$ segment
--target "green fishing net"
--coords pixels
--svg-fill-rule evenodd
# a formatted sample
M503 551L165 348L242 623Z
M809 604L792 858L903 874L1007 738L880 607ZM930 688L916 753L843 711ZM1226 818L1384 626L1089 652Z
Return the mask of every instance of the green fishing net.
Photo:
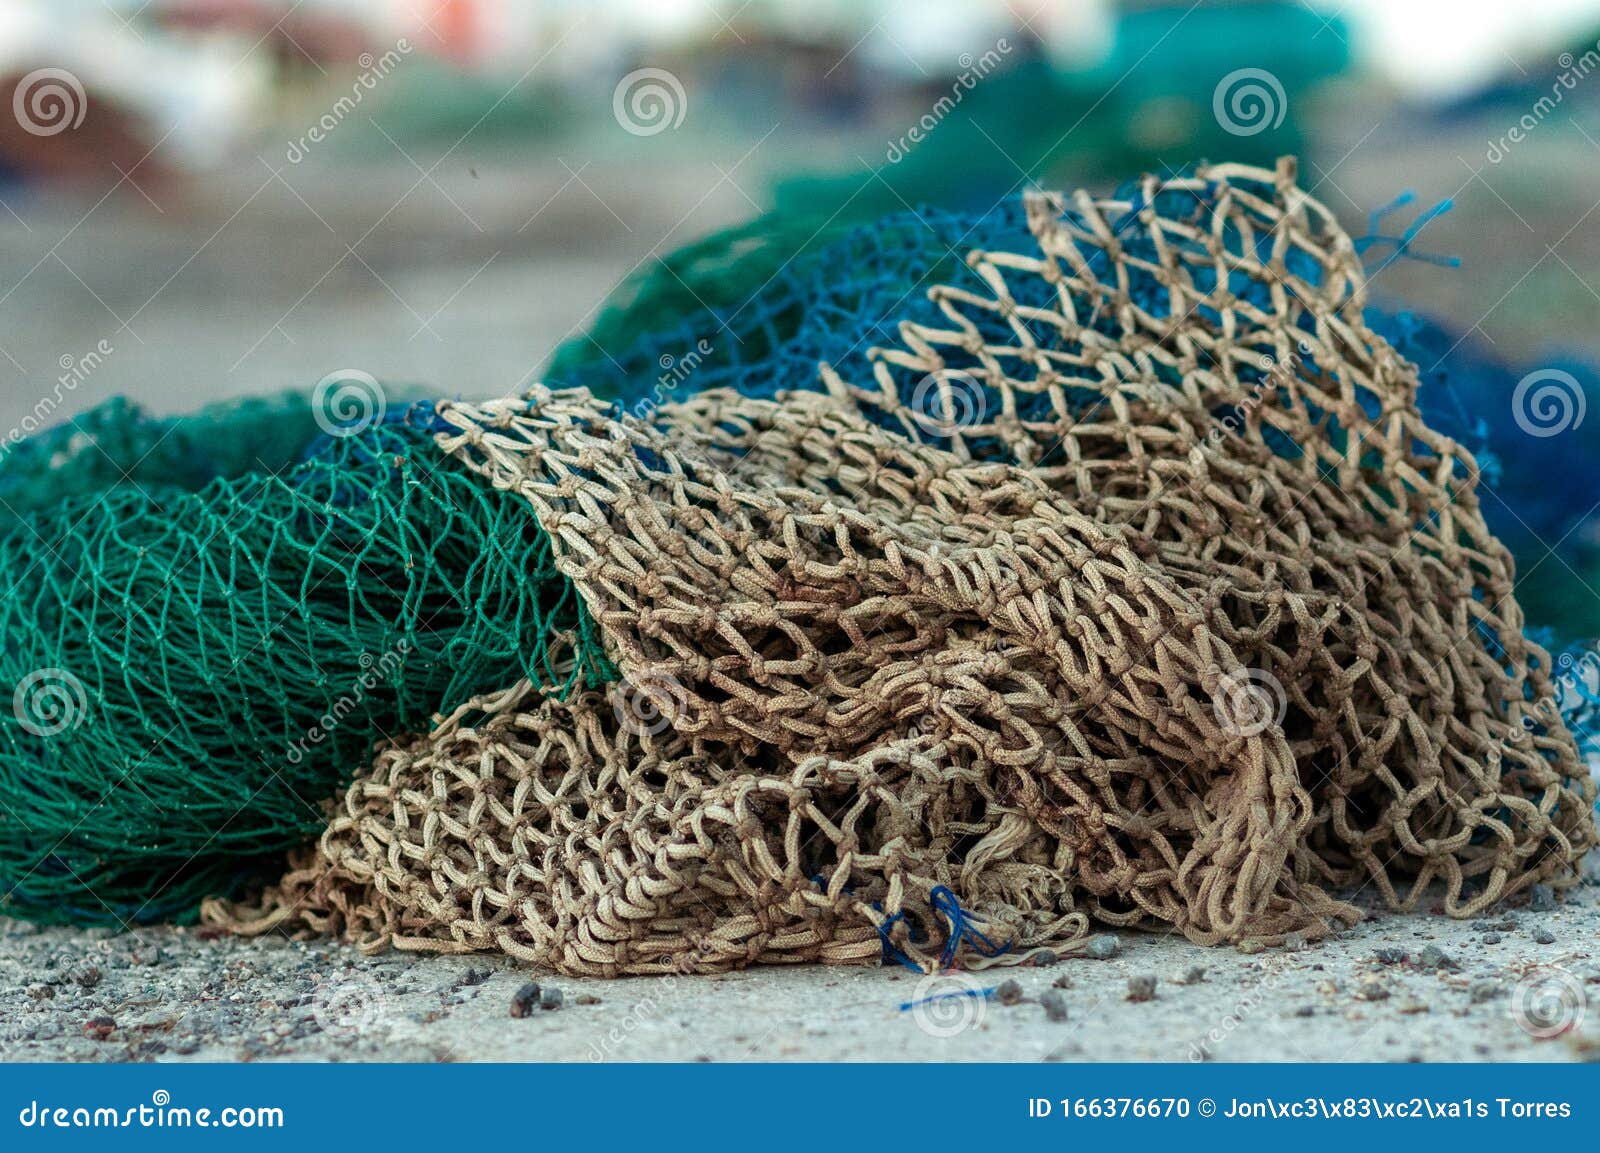
M819 360L841 363L893 338L899 321L925 305L928 288L962 277L966 252L978 242L1027 238L1019 200L1012 197L983 218L926 208L895 213L867 225L828 224L771 213L688 246L645 268L616 292L587 331L559 346L543 373L546 383L586 387L597 396L617 399L632 411L715 387L733 387L747 395L769 397L784 389L815 387Z
M604 675L598 644L569 586L552 568L549 543L520 508L444 457L432 443L432 406L415 404L370 427L322 436L303 397L215 407L183 420L157 420L117 401L23 445L0 464L5 520L0 545L0 684L16 687L11 708L0 708L0 909L36 920L126 923L192 915L202 896L228 890L322 828L321 803L385 735L425 728L431 715L523 675L554 690Z
M321 434L307 396L292 393L213 404L186 418L154 417L124 397L114 397L90 411L13 444L0 446L0 533L8 532L24 515L47 509L72 496L97 494L117 484L168 486L197 490L213 479L262 469L270 472L291 463Z

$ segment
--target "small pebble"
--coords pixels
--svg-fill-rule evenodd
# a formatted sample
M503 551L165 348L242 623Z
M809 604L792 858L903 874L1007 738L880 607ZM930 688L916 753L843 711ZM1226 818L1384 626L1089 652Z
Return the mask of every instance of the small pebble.
M1008 979L1000 984L995 991L995 998L1003 1005L1015 1005L1023 999L1023 989L1019 982L1013 979Z
M1051 949L1041 949L1034 956L1031 963L1036 967L1046 967L1055 965L1059 959L1058 955Z
M1289 951L1298 951L1303 950L1306 946L1306 939L1301 933L1295 932L1291 932L1285 935L1283 942L1283 947Z
M1482 939L1483 943L1491 945L1500 943L1503 939L1501 934L1497 932L1490 932L1485 934Z
M1412 1015L1429 1012L1429 1006L1426 1002L1411 997L1407 997L1397 1003L1396 1007L1398 1012L1405 1015Z
M1377 950L1374 957L1379 963L1387 965L1401 964L1406 961L1408 954L1403 948L1384 947Z
M1039 999L1039 1003L1049 1021L1060 1022L1067 1020L1068 1013L1066 1000L1059 991L1053 988L1044 992Z
M1418 959L1419 966L1425 970L1447 970L1454 971L1460 969L1458 964L1447 952L1435 945L1429 945L1422 950Z
M1101 934L1091 939L1086 945L1085 954L1088 958L1104 960L1114 958L1120 950L1120 942L1114 934Z
M109 1016L96 1016L85 1023L83 1030L86 1037L94 1040L105 1041L116 1028L115 1020Z
M1236 947L1238 952L1245 955L1252 955L1257 954L1263 951L1264 947L1261 941L1254 939L1247 939L1238 943Z
M1069 974L1063 973L1056 977L1052 983L1052 988L1057 989L1067 989L1073 987L1072 979Z
M1171 979L1174 984L1182 986L1188 986L1200 983L1205 980L1206 969L1199 966L1192 966L1178 974L1174 975Z
M1482 1003L1492 1000L1501 995L1502 989L1497 982L1489 980L1475 981L1469 988L1468 995L1471 1003Z
M582 1006L598 1005L602 1003L601 998L592 994L581 994L575 998L575 1004Z
M1301 1018L1308 1018L1315 1015L1315 1008L1311 1005L1301 1005L1295 1011L1295 1016Z
M477 969L469 967L461 976L459 980L459 986L468 987L480 985L488 981L492 975L491 969Z
M1147 1002L1152 1000L1156 997L1157 979L1153 976L1141 975L1129 978L1128 985L1127 1000L1131 1002Z
M1555 892L1549 884L1537 884L1531 887L1529 906L1530 910L1537 912L1547 912L1556 908Z
M1541 928L1534 932L1533 938L1536 943L1543 945L1555 944L1556 938L1555 936L1549 929Z
M563 1004L563 993L559 988L551 986L542 988L539 995L539 1006L541 1010L551 1011L560 1009Z
M1356 1000L1371 1002L1385 1000L1391 995L1389 991L1375 976L1364 979L1354 995Z
M522 985L512 996L510 1010L510 1015L515 1018L521 1018L529 1016L533 1008L539 1001L541 994L540 986L532 981Z

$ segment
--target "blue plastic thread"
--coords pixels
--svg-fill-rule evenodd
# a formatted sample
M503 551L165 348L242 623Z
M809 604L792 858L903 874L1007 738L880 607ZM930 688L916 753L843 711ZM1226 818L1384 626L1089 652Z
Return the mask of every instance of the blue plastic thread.
M950 931L940 957L940 965L942 969L951 967L961 943L965 942L982 956L991 958L1008 952L1012 946L1010 942L997 945L973 926L970 915L965 913L954 893L947 886L935 887L930 894L930 902L935 913L943 916L950 922Z
M1368 248L1378 244L1393 244L1396 250L1375 267L1366 267L1368 277L1374 276L1396 260L1406 258L1443 267L1455 268L1461 265L1460 257L1414 252L1410 245L1429 223L1452 210L1454 206L1453 198L1446 198L1424 212L1398 237L1386 235L1381 232L1381 222L1387 216L1416 200L1415 192L1407 190L1389 204L1369 214L1368 234L1352 241L1357 254L1364 254Z
M906 1012L921 1006L946 1000L974 998L991 999L997 991L997 986L977 989L952 990L931 995L914 1001L904 1002L899 1005L899 1011Z

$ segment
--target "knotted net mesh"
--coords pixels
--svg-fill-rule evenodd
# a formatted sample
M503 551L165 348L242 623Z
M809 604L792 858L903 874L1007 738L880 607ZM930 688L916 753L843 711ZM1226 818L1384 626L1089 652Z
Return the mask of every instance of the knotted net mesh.
M547 536L465 469L436 452L431 405L397 409L389 422L321 436L308 453L299 451L319 428L305 397L216 408L184 421L162 420L115 401L18 448L0 467L0 683L17 686L10 708L0 708L0 897L5 911L38 920L124 924L193 915L203 897L229 891L323 829L318 803L349 780L379 737L425 727L432 715L521 675L560 689L601 659L568 583L554 571ZM581 656L554 667L548 646L574 634Z
M343 797L319 845L255 906L210 905L209 917L245 931L291 928L344 932L373 947L502 951L565 971L610 975L802 960L865 962L893 953L925 966L1073 947L1092 922L1170 926L1203 943L1320 935L1360 915L1343 897L1367 885L1399 909L1438 883L1446 912L1465 917L1539 880L1567 888L1595 838L1593 785L1555 708L1547 654L1523 638L1509 555L1482 524L1473 459L1417 416L1415 370L1363 326L1361 269L1349 239L1282 165L1275 171L1219 166L1114 199L1028 197L1029 250L971 252L966 261L987 289L933 287L937 321L907 320L856 381L823 364L819 390L765 399L716 388L636 420L576 389L440 409L440 447L530 510L624 679L559 701L523 681L468 703L429 734L388 742Z

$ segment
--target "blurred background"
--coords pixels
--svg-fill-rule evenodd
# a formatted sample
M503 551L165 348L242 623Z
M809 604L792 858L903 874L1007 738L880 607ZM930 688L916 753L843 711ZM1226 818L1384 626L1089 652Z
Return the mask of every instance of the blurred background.
M0 427L56 422L121 393L160 413L295 386L350 368L448 395L498 396L536 379L555 347L587 327L615 287L688 242L771 209L837 223L926 203L978 211L1030 184L1107 189L1140 172L1176 170L1201 158L1264 161L1297 152L1305 181L1370 247L1376 295L1441 318L1458 337L1510 361L1595 353L1600 294L1600 3L1595 0L1186 2L1054 0L0 0ZM1393 246L1421 209L1451 202L1398 260ZM1402 212L1368 220L1407 190L1417 199Z

